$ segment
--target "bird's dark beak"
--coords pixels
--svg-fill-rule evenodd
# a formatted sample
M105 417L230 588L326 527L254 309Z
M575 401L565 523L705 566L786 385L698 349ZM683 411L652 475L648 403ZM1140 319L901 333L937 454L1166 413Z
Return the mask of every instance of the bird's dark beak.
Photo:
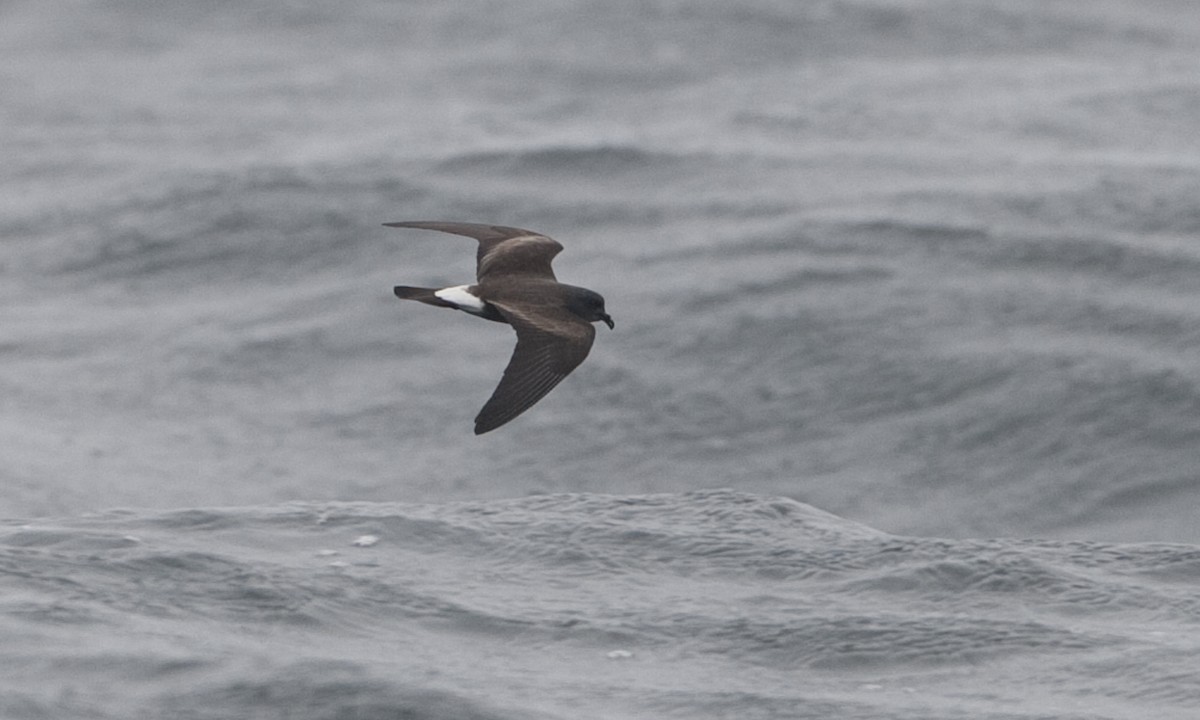
M607 314L602 313L599 319L603 321L610 329L610 330L615 328L615 324L611 317Z

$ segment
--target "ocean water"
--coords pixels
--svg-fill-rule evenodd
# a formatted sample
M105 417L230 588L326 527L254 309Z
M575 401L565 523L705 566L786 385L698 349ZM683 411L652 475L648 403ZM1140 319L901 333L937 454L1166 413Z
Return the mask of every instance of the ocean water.
M649 718L1191 718L1200 702L1198 640L1200 549L1184 545L1012 540L950 540L889 535L795 501L727 491L631 496L568 494L429 505L386 503L302 503L215 510L113 511L2 529L4 672L9 684L0 702L3 717L90 718Z
M1194 659L1200 647L1200 133L1200 16L1189 1L919 0L512 2L29 2L0 2L0 718L1195 718L1200 706ZM491 435L472 436L472 419L496 384L514 343L510 328L394 299L391 286L469 283L475 250L470 239L380 227L389 220L484 221L535 229L562 241L558 278L604 293L617 329L600 328L590 359L531 411Z

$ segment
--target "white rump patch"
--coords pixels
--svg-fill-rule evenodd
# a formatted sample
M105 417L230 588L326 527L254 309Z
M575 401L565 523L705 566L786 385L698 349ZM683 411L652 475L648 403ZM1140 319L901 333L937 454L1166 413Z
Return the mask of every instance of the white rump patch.
M462 285L442 289L434 292L435 296L460 308L466 311L478 314L484 311L485 305L483 301L468 291L469 285Z

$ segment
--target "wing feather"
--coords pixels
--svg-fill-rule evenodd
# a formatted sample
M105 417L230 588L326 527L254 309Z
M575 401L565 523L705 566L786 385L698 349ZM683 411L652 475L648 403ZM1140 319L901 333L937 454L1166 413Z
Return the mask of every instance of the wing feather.
M592 325L562 308L542 307L517 309L501 304L495 305L515 329L517 336L517 345L497 387L476 418L475 433L482 434L507 423L531 407L547 394L587 357L596 333Z
M478 241L477 260L477 278L481 283L487 276L510 275L523 275L551 279L555 279L551 264L553 259L563 248L561 244L549 237L532 231L505 226L469 223L435 221L385 222L388 227L427 229L474 238Z

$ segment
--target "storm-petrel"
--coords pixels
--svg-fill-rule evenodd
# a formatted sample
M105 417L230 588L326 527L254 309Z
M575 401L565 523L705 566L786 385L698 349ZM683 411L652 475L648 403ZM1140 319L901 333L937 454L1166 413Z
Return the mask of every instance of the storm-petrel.
M557 282L551 267L552 259L564 248L560 243L542 234L512 227L456 222L387 222L384 226L434 230L477 239L477 284L453 286L440 289L397 286L393 289L398 298L460 310L486 319L511 324L517 335L517 345L497 388L475 419L475 434L483 434L509 422L540 400L586 358L596 335L591 322L603 321L612 329L615 323L605 311L605 299L594 291Z

